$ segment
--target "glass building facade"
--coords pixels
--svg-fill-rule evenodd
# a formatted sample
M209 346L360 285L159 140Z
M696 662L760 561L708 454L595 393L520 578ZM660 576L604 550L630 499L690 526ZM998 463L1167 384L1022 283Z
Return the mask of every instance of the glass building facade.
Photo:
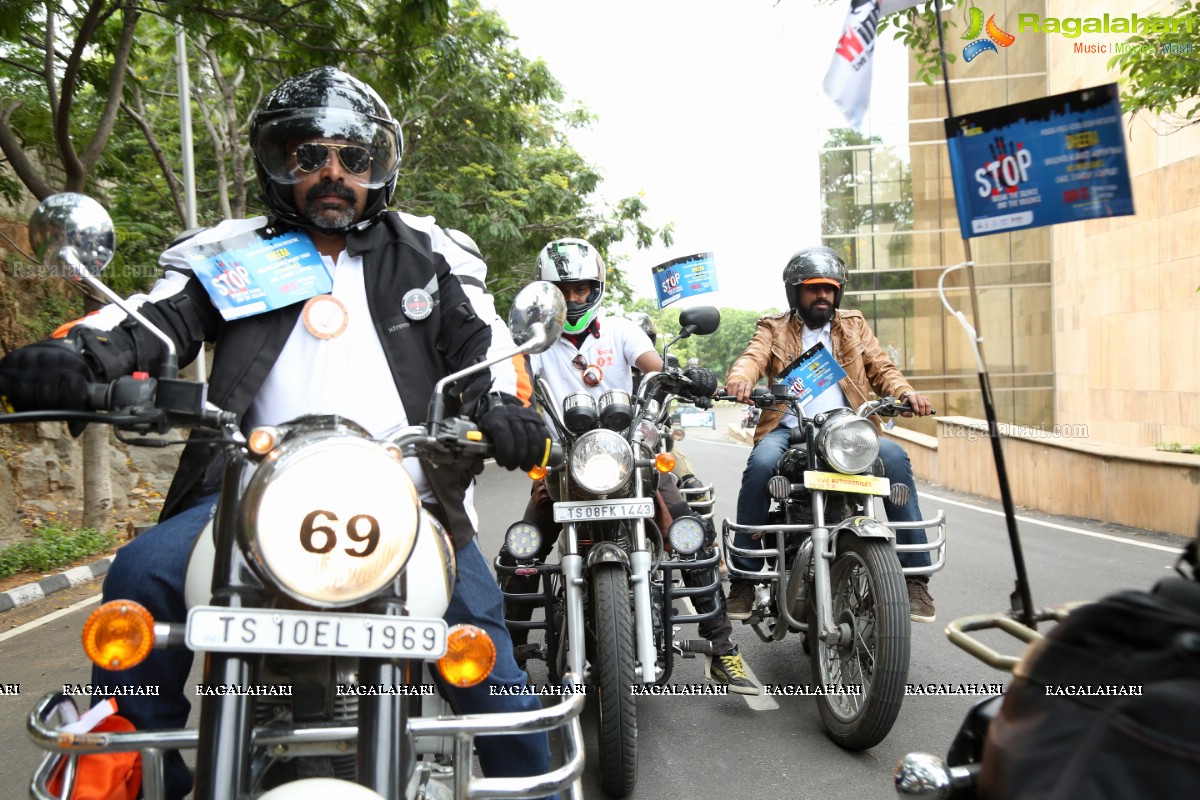
M948 115L943 82L930 86L917 79L915 62L909 59L907 81L888 82L886 74L876 74L870 124L862 135L844 128L830 131L820 157L823 243L841 253L852 271L844 306L862 310L884 348L919 391L930 396L939 414L984 417L976 361L967 333L943 306L937 291L943 271L966 260L958 224L943 121ZM1055 422L1050 239L1048 228L971 238L984 352L999 421L1046 428ZM1047 95L1044 48L1024 48L1019 61L1006 51L985 52L968 64L960 57L950 67L953 111L959 114ZM967 272L963 268L944 277L948 302L973 320ZM1019 2L995 3L996 20L1016 19L1018 13L1044 12L1044 2ZM909 102L891 115L879 95L904 92ZM907 426L933 434L933 421L907 420ZM945 12L962 28L965 9ZM947 39L948 50L961 45L956 35Z

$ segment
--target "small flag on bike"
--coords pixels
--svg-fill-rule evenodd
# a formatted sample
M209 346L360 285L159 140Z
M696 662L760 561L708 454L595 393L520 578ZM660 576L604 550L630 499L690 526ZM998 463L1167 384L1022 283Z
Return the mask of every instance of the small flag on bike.
M652 268L659 309L684 298L715 291L718 289L714 256L710 251L686 256L662 263Z

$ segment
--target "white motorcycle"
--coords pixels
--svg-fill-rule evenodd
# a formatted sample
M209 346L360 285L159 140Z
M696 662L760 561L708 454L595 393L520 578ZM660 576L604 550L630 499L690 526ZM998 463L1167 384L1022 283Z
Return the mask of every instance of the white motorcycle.
M81 755L136 751L142 756L144 797L154 800L164 793L162 757L166 750L197 749L195 798L284 800L320 796L404 798L533 797L568 789L578 797L583 758L578 717L585 697L567 693L562 703L534 712L454 716L439 694L425 692L421 680L426 662L435 663L444 682L470 686L488 675L496 651L487 633L473 626L448 627L443 619L455 581L455 550L447 532L421 505L402 459L417 454L447 469L465 470L491 451L472 421L443 414L443 394L453 382L518 354L543 350L559 337L565 312L560 293L549 284L533 284L516 297L509 325L519 349L446 377L437 384L428 422L374 439L349 419L330 416L307 417L241 434L235 416L206 403L206 384L178 379L169 365L157 380L127 377L92 387L92 411L29 412L0 416L0 422L64 421L111 424L133 443L159 444L157 436L176 426L204 430L221 446L225 460L221 498L212 522L195 543L186 580L187 622L158 622L134 602L115 600L96 609L84 627L84 649L93 662L110 670L134 667L154 648L186 647L206 654L203 685L217 687L289 686L296 696L206 693L201 699L199 728L111 733L63 732L80 715L72 698L53 692L40 699L28 719L29 734L47 753L32 779L31 796L43 800L71 797ZM172 364L171 342L95 278L114 251L112 223L104 209L87 197L67 194L47 198L34 214L30 239L43 258L60 262L167 343ZM563 766L543 775L521 778L478 778L471 774L473 737L549 730L561 732ZM390 687L388 692L359 692L359 688Z

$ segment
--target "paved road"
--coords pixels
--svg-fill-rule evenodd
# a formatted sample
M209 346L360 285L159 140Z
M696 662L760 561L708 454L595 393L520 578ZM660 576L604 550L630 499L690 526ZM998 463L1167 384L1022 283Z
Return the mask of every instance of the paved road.
M898 758L911 750L944 751L973 698L962 696L909 696L891 733L877 748L859 754L842 751L825 738L811 698L745 698L733 696L639 699L640 776L635 798L711 797L800 798L891 798L890 771ZM922 505L927 513L943 507L951 518L949 566L930 585L937 602L938 623L914 626L910 682L917 684L988 684L1002 677L951 646L942 635L943 624L956 617L1003 608L1014 581L1003 520L992 503L922 485ZM34 699L43 692L88 680L78 645L79 631L91 605L71 610L71 603L85 603L96 587L82 588L0 616L0 684L20 684L20 696L0 696L5 726L0 733L0 799L25 797L24 784L38 755L23 733L23 719ZM1169 572L1177 542L1077 521L1038 516L1020 523L1037 605L1096 597L1121 588L1147 588ZM691 429L684 447L702 476L718 486L717 517L732 516L747 447L724 439L722 432ZM521 515L528 484L525 476L488 468L482 476L477 500L487 527L481 541L489 556L497 551L505 524ZM741 625L734 634L758 679L773 683L808 683L809 669L796 636L774 644L760 643L750 628ZM682 660L676 665L675 680L684 684L704 682L702 660ZM585 781L585 797L600 798L592 757ZM585 737L592 741L596 721L589 714L584 721ZM535 682L545 678L536 664L531 669Z

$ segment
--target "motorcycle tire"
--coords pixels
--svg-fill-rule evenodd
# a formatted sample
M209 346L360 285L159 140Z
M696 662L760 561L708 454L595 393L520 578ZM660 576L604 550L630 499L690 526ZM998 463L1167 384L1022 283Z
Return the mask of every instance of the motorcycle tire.
M850 631L847 644L831 646L812 632L820 629L814 603L810 603L810 659L814 682L820 686L847 689L860 686L861 694L818 694L818 706L828 737L844 749L859 751L874 746L887 736L897 717L903 700L910 654L910 613L904 576L894 550L887 540L862 538L847 534L839 538L838 551L830 570L833 623Z
M624 797L633 791L637 775L637 737L636 698L631 691L635 681L636 652L634 646L633 624L628 575L622 564L601 563L593 566L589 574L593 641L592 679L598 706L599 759L602 787L612 797Z

